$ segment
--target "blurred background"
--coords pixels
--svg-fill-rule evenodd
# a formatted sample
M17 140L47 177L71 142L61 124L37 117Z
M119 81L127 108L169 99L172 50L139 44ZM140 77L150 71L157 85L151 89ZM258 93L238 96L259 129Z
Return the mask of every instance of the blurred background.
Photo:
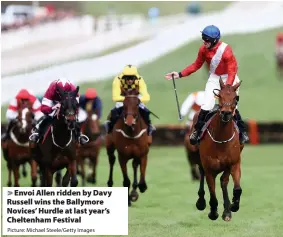
M243 150L243 209L235 215L237 225L246 224L243 228L247 236L279 236L283 233L282 224L282 189L278 181L283 179L283 113L282 109L283 93L283 4L279 2L202 2L198 1L146 2L102 2L4 1L1 5L1 130L5 131L7 123L6 112L8 104L21 88L26 88L41 99L49 83L59 77L65 77L80 86L80 93L84 94L87 88L95 88L102 101L102 125L114 105L112 98L112 80L128 64L136 65L144 78L151 96L148 108L161 118L152 117L152 122L158 128L153 137L153 144L150 154L148 173L149 193L144 195L130 215L129 236L190 236L187 231L188 225L192 228L196 236L209 236L209 230L201 230L204 223L213 228L213 235L223 233L224 227L215 228L203 213L196 212L194 205L197 195L197 183L191 183L190 169L186 156L184 141L186 131L187 113L183 121L178 121L176 102L172 82L164 80L164 75L171 71L180 71L195 60L198 50L202 43L200 32L206 25L214 24L218 26L222 33L222 40L231 46L237 58L239 68L238 75L241 81L239 109L246 124L251 141ZM187 78L176 82L179 101L181 105L191 93L204 90L208 75L208 68L204 65L200 70ZM107 157L103 148L99 157L97 186L106 186L108 170ZM7 176L5 161L2 159L2 185L6 186ZM119 167L117 166L115 186L121 186L122 182ZM231 227L227 227L233 236L238 236L237 231ZM21 181L22 185L30 185L29 177ZM145 223L149 227L145 231L138 223ZM222 201L220 189L218 189L219 200ZM188 207L188 212L183 211L183 206ZM274 200L269 200L269 195L273 196ZM153 214L147 215L147 210Z

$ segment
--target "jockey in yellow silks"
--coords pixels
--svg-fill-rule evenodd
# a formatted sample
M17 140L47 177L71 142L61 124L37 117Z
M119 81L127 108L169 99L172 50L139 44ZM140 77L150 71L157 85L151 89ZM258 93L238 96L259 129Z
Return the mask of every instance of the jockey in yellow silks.
M138 85L139 91L139 98L141 103L139 105L141 115L148 126L148 134L150 137L155 129L151 123L150 116L150 111L144 105L150 101L150 96L147 90L146 84L143 78L139 75L136 67L131 65L126 65L121 74L115 77L112 86L112 100L117 103L113 109L112 109L107 121L106 122L106 129L108 133L111 133L114 126L116 122L120 116L123 110L123 105L124 97L121 90L121 87L127 90L135 89Z

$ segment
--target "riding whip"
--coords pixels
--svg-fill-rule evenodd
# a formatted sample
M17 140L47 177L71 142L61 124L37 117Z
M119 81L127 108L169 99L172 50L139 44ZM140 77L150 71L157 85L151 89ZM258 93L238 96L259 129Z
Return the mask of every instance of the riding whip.
M176 87L175 82L174 74L172 74L172 78L175 94L177 104L178 112L179 120L182 120L182 116L181 116L179 103L178 98Z

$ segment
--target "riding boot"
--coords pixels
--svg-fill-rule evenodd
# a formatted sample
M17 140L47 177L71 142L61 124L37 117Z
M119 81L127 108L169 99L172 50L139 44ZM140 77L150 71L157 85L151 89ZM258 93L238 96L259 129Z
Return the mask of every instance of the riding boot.
M76 123L75 132L75 136L78 141L81 145L86 145L84 144L88 143L89 139L87 136L81 133L81 128L79 123Z
M140 108L140 112L143 118L148 126L148 131L147 129L148 136L152 136L153 131L157 130L156 129L151 122L150 115L150 111L148 109L144 108L145 109Z
M240 143L241 144L243 144L249 141L249 139L248 135L246 131L246 127L244 121L243 121L239 112L237 108L235 111L234 120L235 120L240 132L240 137L239 135Z
M198 142L199 138L201 134L201 131L205 123L205 119L207 114L208 114L209 111L208 111L201 109L198 116L198 119L194 127L194 131L190 136L190 142L192 145L196 145Z
M10 140L10 132L13 127L16 123L17 122L14 118L12 121L11 119L8 125L7 130L4 134L1 135L1 141L4 142L8 140L9 138Z
M33 142L38 143L42 136L46 128L46 127L50 125L52 121L52 117L48 116L50 115L45 115L38 121L37 125L33 128L32 133L29 138L30 141Z
M118 119L121 113L122 113L123 107L117 108L116 107L112 109L108 117L108 119L105 123L105 128L107 133L110 134L112 131L114 127L114 126Z

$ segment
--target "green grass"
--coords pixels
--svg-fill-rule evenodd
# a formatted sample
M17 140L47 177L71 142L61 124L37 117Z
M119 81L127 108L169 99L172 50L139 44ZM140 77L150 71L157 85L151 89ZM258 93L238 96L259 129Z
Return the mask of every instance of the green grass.
M130 2L120 1L111 2L103 1L99 2L89 1L85 1L83 7L83 12L97 16L107 14L109 7L114 8L117 14L138 14L138 13L142 14L147 15L148 9L152 7L159 7L161 15L167 15L179 13L184 13L186 8L190 1L173 1L169 2L163 1L141 1L133 2L135 1ZM223 9L229 5L231 1L222 2L212 1L204 1L202 2L197 2L201 5L202 12L206 12L215 11Z
M129 209L129 236L142 237L152 236L165 237L212 237L216 236L221 237L278 237L282 236L283 230L283 206L282 197L283 193L282 189L283 171L282 146L276 145L271 145L267 146L245 146L242 158L242 173L241 184L243 191L240 210L232 215L232 222L228 223L223 222L221 218L223 210L223 203L219 180L219 175L217 179L217 195L219 203L219 219L213 222L208 219L207 215L209 211L209 195L206 187L206 195L207 207L204 212L200 212L195 208L195 203L197 199L198 184L191 181L189 167L185 155L183 147L167 148L164 147L160 148L153 147L150 152L146 179L148 185L148 189L144 194L140 194L139 200ZM98 175L98 186L105 186L108 178L108 163L104 148L99 158ZM114 186L122 186L122 179L119 165L116 163L114 171ZM2 182L6 185L7 175L6 166L2 163ZM233 182L230 178L229 189L229 196L232 197ZM30 184L29 179L22 179L20 184L26 186ZM130 177L132 181L132 172L131 165L129 164Z

